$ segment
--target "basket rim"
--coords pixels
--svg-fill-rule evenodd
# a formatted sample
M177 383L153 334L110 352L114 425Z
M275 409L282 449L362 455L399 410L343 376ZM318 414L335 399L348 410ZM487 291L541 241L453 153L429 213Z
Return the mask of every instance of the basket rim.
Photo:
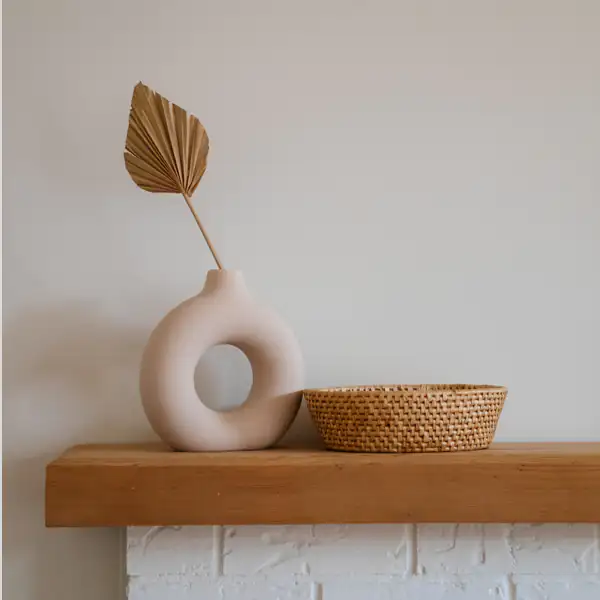
M374 394L385 392L390 392L395 394L410 395L417 393L468 395L479 392L487 392L494 391L508 393L507 387L503 386L484 384L433 384L382 384L358 386L315 388L308 388L303 390L303 394L310 394L315 393L355 395ZM399 389L403 387L408 387L414 389Z

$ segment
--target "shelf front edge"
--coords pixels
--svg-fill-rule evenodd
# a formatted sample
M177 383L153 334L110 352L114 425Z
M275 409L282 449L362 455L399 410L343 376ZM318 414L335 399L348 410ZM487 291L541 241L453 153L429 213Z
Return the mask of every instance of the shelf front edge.
M415 455L358 455L309 450L270 450L255 452L216 454L178 454L156 445L86 446L73 448L46 467L46 525L52 527L73 527L158 525L373 523L414 522L600 522L600 443L558 444L499 444L480 452Z

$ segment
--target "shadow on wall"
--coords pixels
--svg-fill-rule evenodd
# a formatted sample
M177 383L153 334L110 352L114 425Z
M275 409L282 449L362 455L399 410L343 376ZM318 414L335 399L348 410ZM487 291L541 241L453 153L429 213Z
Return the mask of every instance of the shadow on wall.
M45 598L49 600L68 600L84 597L88 600L103 600L121 597L124 593L122 555L119 548L120 531L113 529L95 530L93 534L83 530L44 530L44 468L47 461L74 443L147 439L153 435L146 424L138 397L137 382L138 365L147 333L116 322L99 312L93 304L80 303L36 310L24 310L15 318L4 324L3 403L5 429L4 434L4 571L9 589L22 589L22 598ZM114 556L114 568L107 571L105 562L94 560L99 555ZM78 557L76 570L72 569L73 556Z
M323 448L324 444L317 431L312 421L304 400L303 401L297 416L291 427L282 440L283 445L294 447L306 447Z
M104 600L125 597L121 531L114 529L81 530L77 529L44 529L44 500L45 464L73 444L96 442L123 442L155 438L144 416L138 394L138 372L140 357L149 332L117 322L99 311L93 303L80 303L36 310L24 310L4 326L4 422L9 425L4 432L4 571L8 589L22 589L22 598L44 598L48 600ZM227 364L213 362L200 363L197 373L204 398L214 398L222 393L219 383L219 368L227 374L239 376L239 370L227 370ZM283 443L297 446L317 438L306 409L304 405ZM98 556L113 556L113 567L108 569L105 561L96 561ZM73 556L77 556L77 570L72 569ZM246 396L236 393L239 402Z
M252 373L249 361L241 351L231 345L222 345L210 349L200 360L195 373L195 385L198 395L206 405L215 410L226 410L241 405L247 397L252 384ZM310 418L307 408L303 403L294 422L280 443L287 446L320 446L322 443Z

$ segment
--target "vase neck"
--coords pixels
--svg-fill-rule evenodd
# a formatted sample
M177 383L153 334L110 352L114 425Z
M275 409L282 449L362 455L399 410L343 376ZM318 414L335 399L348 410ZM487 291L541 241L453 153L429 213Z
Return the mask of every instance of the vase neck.
M216 269L208 271L205 284L201 294L204 295L211 294L209 295L225 293L229 295L233 294L247 296L249 295L242 272L235 270Z

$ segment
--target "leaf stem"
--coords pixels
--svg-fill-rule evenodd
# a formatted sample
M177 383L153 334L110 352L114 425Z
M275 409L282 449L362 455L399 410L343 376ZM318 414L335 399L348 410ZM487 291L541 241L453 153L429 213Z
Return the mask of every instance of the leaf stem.
M215 249L194 208L192 204L191 199L186 193L182 193L187 205L192 213L201 232L217 265L218 269L222 271L223 267L219 259Z

